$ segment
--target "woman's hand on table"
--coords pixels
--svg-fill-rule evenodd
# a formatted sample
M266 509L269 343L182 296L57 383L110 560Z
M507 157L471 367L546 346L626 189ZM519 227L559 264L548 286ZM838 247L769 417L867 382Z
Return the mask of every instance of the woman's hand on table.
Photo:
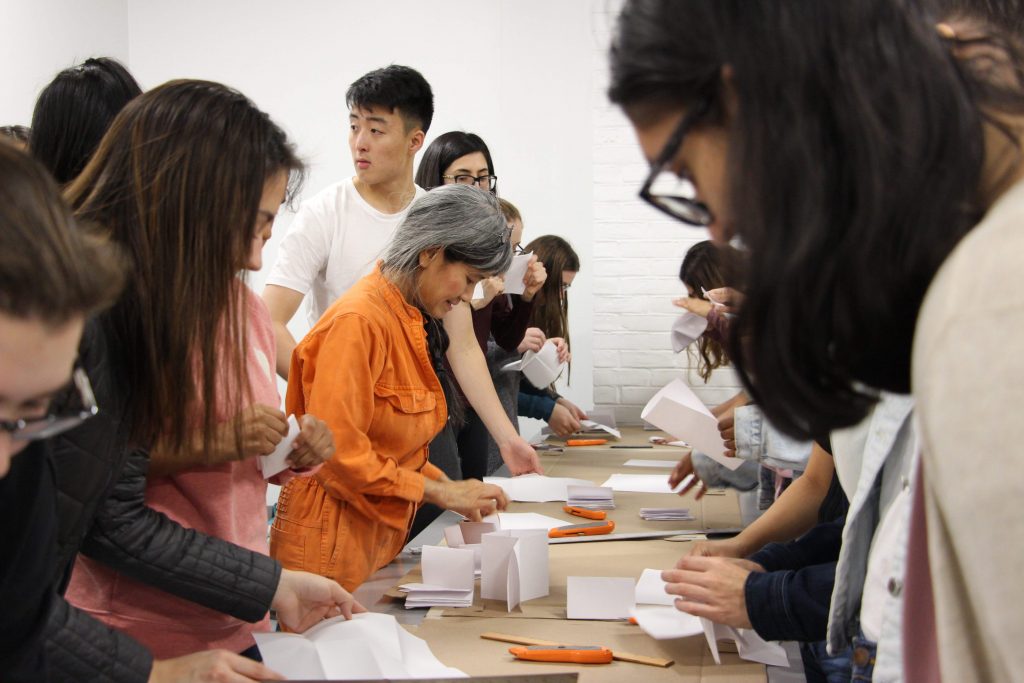
M324 421L310 414L305 414L299 419L300 431L292 446L292 452L287 458L293 469L300 469L314 467L330 459L336 450L332 433Z
M570 409L564 405L556 403L547 421L549 426L555 435L562 437L566 437L575 433L581 429L580 421L575 417Z
M509 440L498 443L501 456L508 468L511 476L533 473L543 474L537 454L531 445L519 435L512 432L513 436Z
M471 521L478 522L485 516L507 508L508 502L507 496L502 488L493 484L487 484L475 479L458 481L425 481L424 500L445 509L454 511L466 517Z
M701 487L696 491L695 500L701 499L707 490L699 476L693 467L691 453L684 454L675 467L669 478L669 485L673 489L685 480L689 476L693 475L686 485L676 493L681 497L699 485Z
M692 555L681 558L674 569L663 571L661 577L666 583L666 593L677 596L675 603L676 609L701 617L707 618L714 622L738 628L752 628L745 601L745 581L753 571L764 571L760 565L745 559L714 557L701 557Z

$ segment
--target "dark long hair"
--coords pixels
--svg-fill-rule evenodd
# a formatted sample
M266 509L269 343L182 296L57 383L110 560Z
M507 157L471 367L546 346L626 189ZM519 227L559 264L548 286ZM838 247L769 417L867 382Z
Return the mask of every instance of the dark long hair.
M442 177L443 171L457 159L470 153L479 152L483 154L491 175L497 175L494 166L489 150L485 142L477 134L458 131L451 131L438 136L424 151L418 167L415 179L416 184L424 189L428 190L444 184Z
M703 241L689 248L681 264L679 275L681 281L692 290L696 298L704 298L701 289L709 290L727 286L742 290L745 286L742 280L744 258L742 252L728 245L716 245L710 241ZM702 334L697 342L699 361L698 373L705 383L709 380L713 370L730 363L729 355L721 340L709 334Z
M36 102L31 123L32 133L29 144L32 154L48 168L58 183L64 185L76 177L84 167L115 117L127 103L141 93L139 85L123 65L111 58L88 58L84 63L61 71L41 92Z
M978 191L983 161L983 118L977 104L988 99L1021 110L1019 87L1001 101L969 65L960 63L935 28L935 17L922 0L632 0L622 11L613 45L611 96L635 121L689 106L710 96L720 107L724 66L736 98L736 116L728 122L730 202L737 231L750 252L746 299L732 332L733 358L745 384L772 422L791 435L806 437L859 422L875 399L874 388L908 392L913 331L923 296L942 261L979 218L983 205Z
M128 396L130 434L139 445L150 446L158 440L176 452L195 429L201 429L208 448L216 418L217 400L239 409L249 386L243 373L246 349L245 310L237 277L248 252L265 183L278 172L287 172L293 180L301 176L301 165L283 131L241 93L216 83L201 81L171 81L135 99L117 117L84 172L68 187L67 196L78 215L99 225L111 240L124 246L132 265L125 294L101 320L112 345L111 359Z
M563 238L553 235L544 235L535 239L524 247L524 252L536 254L540 262L546 267L547 279L535 297L530 319L530 326L540 328L547 337L562 337L569 346L570 338L568 319L569 304L562 286L562 271L576 272L580 271L580 259L570 244Z

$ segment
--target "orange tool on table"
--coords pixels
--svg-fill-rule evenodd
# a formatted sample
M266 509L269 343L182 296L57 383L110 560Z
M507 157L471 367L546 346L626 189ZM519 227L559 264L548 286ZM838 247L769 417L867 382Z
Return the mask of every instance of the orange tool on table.
M518 659L545 662L560 662L586 664L607 664L612 662L613 652L609 649L599 646L557 645L536 645L509 648L509 652Z
M563 511L572 515L594 520L605 520L607 515L605 511L601 510L593 510L583 507L567 505L563 507Z
M581 446L592 446L603 445L607 443L607 439L570 439L566 441L566 445L570 447Z
M614 531L615 525L614 521L610 520L605 520L579 524L562 526L551 529L548 534L550 538L561 538L577 536L584 536L608 534Z

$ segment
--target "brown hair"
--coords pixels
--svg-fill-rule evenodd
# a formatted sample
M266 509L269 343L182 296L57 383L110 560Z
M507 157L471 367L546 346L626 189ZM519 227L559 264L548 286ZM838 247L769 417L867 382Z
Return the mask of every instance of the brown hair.
M577 254L566 240L554 235L545 235L535 239L525 246L523 251L535 253L540 261L545 266L547 277L540 291L536 294L529 324L542 330L547 337L562 337L570 347L570 338L568 320L568 299L562 286L562 271L578 272L580 268L580 261Z
M123 282L123 272L115 248L87 235L79 229L48 171L38 162L9 143L0 140L0 309L4 314L23 319L37 319L56 328L79 316L87 316L109 305L115 300Z
M681 281L693 291L695 297L705 299L701 289L710 290L727 286L743 289L740 279L742 272L743 254L729 245L718 246L709 241L703 241L692 246L687 252L681 265L679 276ZM729 355L721 340L714 338L708 334L702 334L698 341L698 373L705 383L709 380L713 370L730 363Z
M514 221L522 221L521 213L515 205L509 201L503 198L499 198L498 201L503 215L507 223L511 224Z
M126 390L130 436L138 445L151 446L158 440L175 452L186 444L189 434L200 428L208 450L216 421L217 398L239 408L250 387L244 376L246 341L243 290L236 279L249 248L265 183L280 171L300 180L302 167L283 131L241 93L213 82L180 80L167 83L136 98L118 115L82 174L68 187L67 194L77 214L102 226L112 240L124 246L133 266L125 293L102 320L111 342L111 359Z

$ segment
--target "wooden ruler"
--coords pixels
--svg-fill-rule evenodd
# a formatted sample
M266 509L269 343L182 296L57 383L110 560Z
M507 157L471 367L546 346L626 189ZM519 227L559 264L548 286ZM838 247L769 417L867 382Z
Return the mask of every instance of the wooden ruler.
M492 632L481 633L481 638L503 642L524 645L561 646L572 645L569 643L562 643L515 635ZM673 660L646 656L613 650L613 658L617 660L665 668L671 666L674 662Z

